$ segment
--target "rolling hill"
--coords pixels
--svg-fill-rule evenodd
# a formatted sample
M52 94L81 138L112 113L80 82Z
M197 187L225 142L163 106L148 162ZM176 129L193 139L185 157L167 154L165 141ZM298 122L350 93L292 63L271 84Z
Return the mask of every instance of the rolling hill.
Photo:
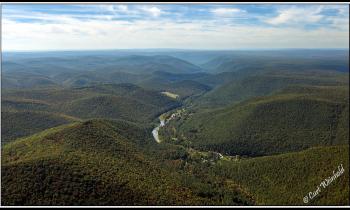
M30 88L51 87L55 87L60 85L54 81L54 80L46 76L39 74L35 73L31 73L24 71L19 71L17 72L4 73L3 72L2 77L1 85L3 89L13 89Z
M4 79L3 88L9 89L12 88L31 88L57 86L74 87L89 86L97 84L114 83L136 83L151 76L152 73L159 71L175 74L192 74L202 72L201 68L186 61L167 55L135 55L119 56L115 57L111 55L102 56L96 55L82 55L80 56L73 56L33 57L11 57L5 56L5 60L2 67L3 71L2 78Z
M4 144L14 140L18 138L28 136L44 130L53 127L60 125L69 123L78 120L78 119L64 115L44 112L30 111L2 111L1 114L2 127L1 128L1 143Z
M28 90L8 91L3 93L3 109L11 109L17 111L26 111L33 110L64 114L83 119L95 118L124 119L129 121L142 122L150 122L158 115L168 110L180 105L180 102L165 96L158 92L146 90L135 85L129 84L117 84L115 85L100 85L77 88L62 88L46 89Z
M278 91L291 85L349 85L349 74L331 72L327 71L306 71L302 72L288 71L267 71L262 73L245 76L238 74L234 77L221 85L208 92L196 101L196 105L202 108L217 108L240 102L253 97L269 95Z
M201 65L201 67L211 73L230 72L251 72L271 70L287 70L306 71L313 70L345 72L349 72L349 51L347 50L336 49L332 50L321 50L313 49L307 50L297 49L291 50L264 50L258 51L250 50L235 51L228 54L218 55L214 58Z
M18 90L4 91L2 94L2 115L1 119L2 123L2 144L5 144L18 138L27 136L49 128L83 119L99 118L112 119L123 119L128 121L148 123L152 122L157 116L166 111L180 105L180 102L165 96L158 92L146 90L131 84L120 84L118 85L102 85L79 88L58 88L40 89Z
M288 205L297 206L307 205L311 206L340 205L349 205L349 145L345 146L316 147L299 152L248 159L243 159L239 161L230 161L224 160L219 164L213 166L212 173L219 174L239 184L254 195L256 199L257 205ZM339 166L344 168L344 172L326 187L324 188L321 183L332 176L338 171ZM315 192L319 186L321 192L314 198L310 199L305 203L303 199L311 192Z
M345 86L299 86L285 90L270 96L254 98L224 108L204 110L205 111L191 110L176 120L171 121L169 124L161 129L162 134L170 142L186 145L190 144L194 148L202 150L212 150L231 155L259 156L286 153L284 152L300 151L314 146L348 144L348 135L347 123L349 120L348 112L349 102L349 89ZM170 139L175 137L179 140L176 141Z
M142 152L141 148L136 142L139 135L147 139L142 128L126 122L122 123L123 127L118 127L122 124L104 120L93 120L52 128L34 135L5 145L2 149L2 205L197 205L239 205L250 204L254 201L248 194L235 188L226 187L214 182L200 185L204 188L211 188L216 194L211 196L202 193L201 189L188 187L184 185L187 175L168 170L159 163ZM198 178L192 178L193 186L203 182ZM229 199L223 199L223 196L230 196Z
M7 52L3 54L1 104L1 168L1 205L14 206L27 205L120 206L160 206L164 205L185 206L280 205L349 205L349 50L291 50L170 50L166 49L148 50L72 51L52 52ZM317 189L321 182L330 177L341 165L345 172L314 198L303 201L304 197ZM152 135L159 128L160 143L156 142Z

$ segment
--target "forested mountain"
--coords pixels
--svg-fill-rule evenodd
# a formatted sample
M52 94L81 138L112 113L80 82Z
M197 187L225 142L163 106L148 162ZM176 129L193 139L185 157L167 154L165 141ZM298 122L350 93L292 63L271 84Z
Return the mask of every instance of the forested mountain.
M2 120L1 118L2 124L1 139L2 139L1 143L4 144L9 141L14 140L18 138L30 135L49 128L75 121L75 119L71 117L60 114L50 113L46 112L30 111L1 111Z
M145 90L135 85L129 84L118 84L114 85L101 85L78 88L74 88L23 90L4 91L2 95L2 124L4 125L2 131L3 143L18 137L21 137L50 127L69 122L73 120L80 120L95 118L120 119L136 122L151 122L158 115L175 107L180 106L181 102L165 96L157 92Z
M214 173L221 174L225 177L231 179L235 182L247 187L249 191L256 195L256 201L261 205L308 205L312 206L323 205L349 205L349 171L345 169L349 164L349 145L344 146L324 147L318 147L295 153L289 153L273 156L269 156L244 160L238 162L224 161L220 164L214 166ZM325 179L321 177L327 178L333 175L333 171L337 172L342 165L344 168L344 173L329 186L324 188L319 184ZM306 202L302 199L311 191L316 191L318 185L322 192L315 199L311 199Z
M269 51L240 51L232 52L229 54L217 56L217 57L201 65L203 68L216 73L221 72L242 71L240 70L249 71L280 70L295 70L299 71L312 70L327 70L344 72L348 72L349 68L349 51L345 50L271 50Z
M153 73L159 71L178 74L187 74L201 72L201 68L186 61L174 57L163 55L146 56L142 55L131 55L122 57L104 56L91 56L57 57L21 58L15 58L4 61L2 65L4 80L2 84L3 88L29 88L41 87L45 85L84 86L99 83L119 83L128 82L135 83L148 77Z
M242 190L232 189L214 181L203 186L217 192L215 196L206 197L200 190L185 184L185 178L191 179L192 185L202 184L200 178L192 178L161 166L159 162L145 154L137 143L140 138L150 139L149 134L141 127L124 122L120 124L112 121L98 120L93 120L82 123L74 123L66 126L56 127L6 145L3 149L2 168L2 182L3 204L8 205L131 205L232 205L253 204L252 198ZM31 190L27 190L21 186L28 186ZM229 194L230 198L223 198ZM17 178L12 178L15 173Z
M227 206L236 205L349 205L349 71L348 50L331 50L240 50L232 51L216 50L131 50L4 53L2 62L1 123L2 156L1 205L75 205L120 205L124 206L163 205ZM322 188L318 196L305 202L304 197L315 190L320 183L333 175L340 165L346 170L328 188Z
M196 103L201 107L209 107L213 108L233 104L253 97L269 95L291 85L349 85L349 73L340 73L325 71L305 71L301 72L289 71L267 71L262 73L244 76L238 74L229 81L224 83L201 97Z
M161 130L170 142L179 143L185 145L189 144L193 147L202 150L212 150L232 155L258 156L276 154L295 151L300 151L312 147L326 145L348 144L349 133L347 128L349 119L349 90L347 86L297 86L290 87L270 96L253 98L232 106L213 110L195 111L184 114L180 119L172 121L168 126ZM178 139L175 142L170 139L175 137Z

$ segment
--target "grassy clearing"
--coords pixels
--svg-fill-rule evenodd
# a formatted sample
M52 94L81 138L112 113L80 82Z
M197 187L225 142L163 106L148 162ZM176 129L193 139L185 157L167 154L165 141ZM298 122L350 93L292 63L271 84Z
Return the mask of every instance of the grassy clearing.
M162 94L174 99L175 99L179 98L179 94L178 96L177 94L165 91L166 92L161 92Z

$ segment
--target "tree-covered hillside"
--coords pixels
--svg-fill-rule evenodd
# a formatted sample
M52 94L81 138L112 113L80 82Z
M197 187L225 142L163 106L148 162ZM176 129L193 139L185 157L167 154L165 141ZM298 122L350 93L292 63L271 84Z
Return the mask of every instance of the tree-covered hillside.
M3 52L1 83L1 206L67 206L187 206L322 205L349 206L349 51L339 49L233 50L204 50L147 49L139 50L73 51L51 52ZM315 192L322 182L337 172L339 166L345 169L327 188L321 188L315 198L307 197L310 192Z
M317 147L300 152L292 153L248 159L242 159L238 161L228 160L223 160L218 164L214 165L205 171L218 175L219 174L239 184L251 193L256 199L257 205L296 205L300 206L305 205L313 206L326 205L349 205L349 145L345 146ZM325 188L320 184L326 179L330 179L335 173L339 171L339 167L343 167L343 173ZM305 203L303 198L309 195L310 192L315 192L319 186L321 191L312 199L309 197Z
M232 155L258 156L285 153L283 152L300 151L315 146L327 145L348 144L348 132L347 123L349 120L349 116L348 112L349 108L349 89L345 86L309 86L305 87L290 87L286 90L271 96L254 98L235 105L220 109L199 111L189 110L179 118L173 120L166 126L161 129L162 134L167 141L184 145L190 145L195 148L202 150L212 150Z
M1 143L4 144L10 141L12 141L18 138L28 136L36 133L43 130L60 125L79 120L75 118L61 114L57 114L44 112L30 111L2 111L1 114L1 125L2 123L1 132Z
M289 71L264 71L266 72L251 75L243 76L244 72L235 74L237 75L227 82L208 92L195 102L196 106L207 108L215 108L224 106L239 102L254 97L272 94L291 85L349 85L349 74L320 71L305 71L301 72Z
M129 121L142 122L150 122L158 115L168 110L180 105L180 102L172 99L163 95L159 92L147 90L131 84L112 84L110 85L100 85L77 88L31 89L33 90L13 90L3 93L3 101L2 106L4 110L27 111L33 110L41 111L45 111L53 113L60 113L83 119L95 118L124 119Z
M155 161L155 158L149 157L137 142L142 135L145 140L150 138L143 128L132 124L101 120L93 120L80 123L75 123L46 130L29 137L5 145L2 149L2 205L234 205L253 204L253 197L237 188L231 188L215 181L201 184L203 189L211 188L216 194L210 196L203 194L200 188L190 187L202 183L201 179L173 171L161 166L161 160ZM191 185L185 185L187 179L191 179Z

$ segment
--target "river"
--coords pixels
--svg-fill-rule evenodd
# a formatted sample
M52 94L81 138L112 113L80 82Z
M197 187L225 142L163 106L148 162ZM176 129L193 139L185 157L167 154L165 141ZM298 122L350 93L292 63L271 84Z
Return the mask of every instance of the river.
M171 120L177 117L181 117L179 116L185 111L184 107L183 109L179 110L174 113L173 113L165 119L162 120L160 116L159 118L160 122L160 124L152 130L152 134L156 142L159 143L161 142L159 138L159 131L160 127L162 127Z
M157 143L160 143L159 135L159 131L160 127L164 126L165 124L165 120L161 120L160 118L160 123L157 127L152 130L152 133L154 138Z

